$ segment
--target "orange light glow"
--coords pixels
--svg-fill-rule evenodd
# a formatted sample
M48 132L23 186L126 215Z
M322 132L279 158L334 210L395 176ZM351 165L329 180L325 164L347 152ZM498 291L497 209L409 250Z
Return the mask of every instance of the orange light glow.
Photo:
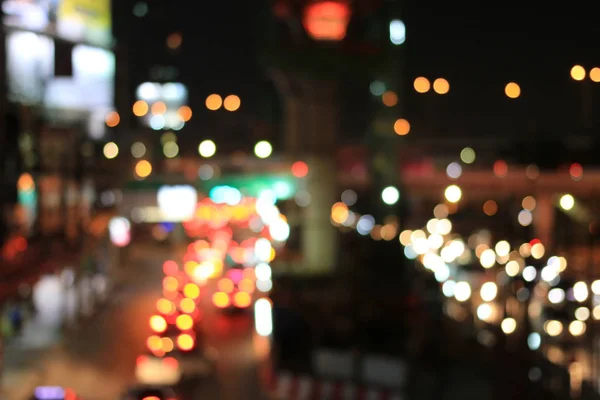
M221 96L217 94L212 94L207 97L207 98L205 103L208 110L215 111L222 107L223 101Z
M35 183L33 178L31 174L27 173L23 173L19 178L17 183L17 187L19 191L24 192L29 192L34 190L35 188Z
M247 293L243 292L239 292L235 294L234 299L234 303L237 307L244 308L248 307L250 306L252 301L251 296Z
M398 103L398 97L396 93L392 91L386 91L382 96L382 101L385 106L390 107L396 106Z
M174 345L173 341L169 338L162 338L162 342L161 347L162 345L162 351L165 351L163 352L168 353L174 350Z
M185 285L183 292L186 297L192 299L197 299L200 295L200 289L197 284L190 283Z
M164 290L168 291L173 292L177 291L179 288L179 281L174 277L170 276L163 278L163 286Z
M331 214L331 218L335 223L340 224L344 223L347 219L349 216L349 210L346 204L342 203L343 202L338 202L332 206Z
M154 396L147 396L142 399L143 400L161 400L158 397Z
M148 105L145 101L141 100L134 102L133 109L133 114L138 117L142 117L146 115L147 114L149 110L149 106Z
M169 315L175 312L175 307L173 303L169 300L164 298L158 300L156 306L157 310L162 314L167 315Z
M193 261L189 261L184 264L184 270L187 274L191 276L195 274L194 273L199 264L197 262Z
M179 307L181 311L188 314L192 313L196 310L196 306L195 301L189 298L185 298L180 301L180 305Z
M224 278L219 281L217 286L219 291L226 293L231 293L234 289L234 284L230 279Z
M179 108L178 113L179 117L185 122L187 122L192 118L193 112L192 114L192 109L188 106L183 106Z
M186 314L181 314L183 315L178 316L176 320L176 325L179 330L184 331L190 330L193 326L193 320L190 316Z
M151 108L151 113L154 115L161 115L166 113L167 109L167 107L165 103L161 101L154 103Z
M162 316L156 315L155 315L150 318L150 327L154 332L161 333L165 332L167 328L167 324L166 320Z
M296 161L292 166L291 170L293 175L298 178L302 178L307 176L309 171L309 167L308 166L305 162L301 161Z
M484 213L489 216L492 216L496 214L498 210L498 206L496 202L492 200L489 200L484 204L483 209Z
M407 135L410 131L410 123L405 119L399 119L395 122L394 126L394 130L397 135L402 136Z
M255 289L255 286L253 281L249 279L243 279L239 282L238 286L239 290L243 292L249 293L253 293Z
M225 99L223 103L224 108L228 111L233 112L237 111L240 107L241 106L241 102L240 98L236 95L230 95L225 98Z
M347 31L347 27L350 21L351 11L349 5L344 2L338 1L323 1L314 3L308 5L305 9L303 24L309 35L315 40L328 41L340 41L345 38Z
M434 81L433 85L434 91L438 94L443 95L448 93L450 89L450 87L449 83L446 79L442 78L439 78Z
M413 85L415 90L419 93L425 93L429 91L431 87L430 81L427 78L423 77L417 77L414 81Z
M148 349L154 352L156 351L160 351L162 348L162 339L158 336L150 336L147 340L147 345Z
M152 166L149 161L145 160L141 160L136 164L135 168L135 172L137 176L141 178L145 178L149 176L152 172Z
M218 292L213 295L213 303L216 307L221 308L225 308L229 306L230 304L230 300L228 294L223 292Z
M189 351L193 349L195 345L195 341L193 337L191 335L187 334L182 334L178 336L177 341L177 345L181 351Z
M108 127L113 128L119 125L120 121L120 115L116 111L112 111L107 114L105 118L105 122Z
M515 99L521 96L521 89L519 85L517 83L513 82L509 82L505 87L505 92L506 96L512 99Z

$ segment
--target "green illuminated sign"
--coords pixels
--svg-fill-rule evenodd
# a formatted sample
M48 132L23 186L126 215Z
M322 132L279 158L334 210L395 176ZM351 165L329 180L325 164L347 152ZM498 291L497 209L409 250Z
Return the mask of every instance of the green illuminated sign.
M262 191L271 190L276 194L278 198L284 200L293 198L297 190L297 179L290 175L240 175L238 176L228 176L220 178L208 180L200 183L200 190L208 192L213 188L219 186L227 186L235 188L241 191L245 196L257 197Z

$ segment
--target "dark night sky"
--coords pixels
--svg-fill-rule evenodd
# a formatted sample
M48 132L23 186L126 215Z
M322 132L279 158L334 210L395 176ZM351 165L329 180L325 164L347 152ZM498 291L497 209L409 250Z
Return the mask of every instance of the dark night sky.
M593 9L569 16L563 9L520 5L503 2L496 4L484 2L477 5L438 1L426 2L412 0L405 2L403 18L407 25L406 58L406 88L411 89L414 77L423 75L429 78L444 77L450 81L451 90L448 96L416 96L412 89L407 95L407 115L414 120L414 132L427 136L431 134L423 121L434 118L438 133L460 136L477 136L522 134L534 129L560 136L579 130L575 126L580 123L582 83L573 82L569 77L570 66L579 62L587 68L600 65L600 53L596 44L600 34L600 25L595 23ZM170 31L181 31L184 35L184 44L179 55L171 55L153 45L156 60L171 61L181 67L182 79L192 87L192 102L201 102L208 93L239 93L247 104L260 103L268 92L269 83L256 58L256 50L252 35L252 16L256 11L256 2L200 2L188 0L168 1L162 7L159 0L148 0L151 12L145 21L154 27L147 37L163 40ZM504 97L504 85L510 81L517 81L522 87L522 98L513 102ZM594 98L600 96L600 82L591 88ZM130 8L122 11L132 19ZM369 93L365 84L364 93Z

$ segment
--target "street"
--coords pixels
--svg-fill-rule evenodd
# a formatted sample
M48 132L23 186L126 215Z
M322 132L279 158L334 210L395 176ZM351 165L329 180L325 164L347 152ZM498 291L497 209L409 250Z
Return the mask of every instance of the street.
M147 320L155 310L156 301L160 294L161 268L162 262L169 255L148 254L144 257L132 257L126 266L129 283L123 291L118 291L105 308L93 319L76 330L66 334L62 344L48 354L42 363L40 377L37 385L56 385L71 388L84 400L117 400L127 387L135 383L134 368L137 356L146 352L146 340L150 333ZM204 329L206 333L206 346L211 347L218 356L214 375L187 384L181 389L183 398L190 399L259 399L264 398L258 373L258 360L268 354L268 343L255 338L253 321L250 315L227 316L206 311Z

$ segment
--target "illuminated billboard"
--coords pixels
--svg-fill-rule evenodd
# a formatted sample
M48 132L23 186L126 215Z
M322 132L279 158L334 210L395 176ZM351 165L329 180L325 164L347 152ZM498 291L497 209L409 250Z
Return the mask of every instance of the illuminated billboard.
M2 4L2 10L4 14L4 24L10 27L43 33L76 42L82 42L102 46L110 46L112 39L112 32L110 0L5 0Z

